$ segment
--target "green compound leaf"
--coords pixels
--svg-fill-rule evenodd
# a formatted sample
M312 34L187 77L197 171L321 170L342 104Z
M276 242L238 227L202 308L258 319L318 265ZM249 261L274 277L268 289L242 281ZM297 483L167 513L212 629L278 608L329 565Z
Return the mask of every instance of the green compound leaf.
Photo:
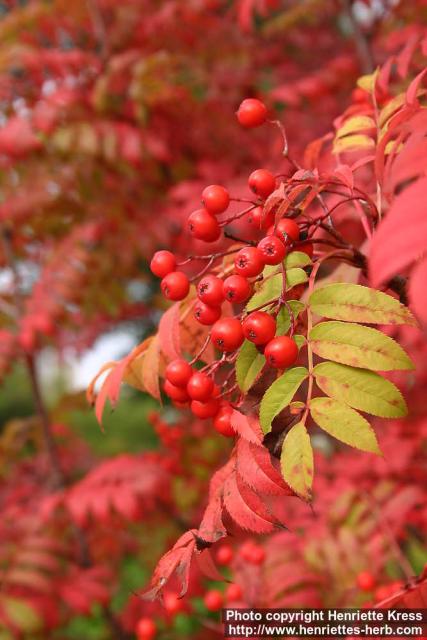
M339 320L378 324L405 324L417 326L417 322L407 307L394 298L382 292L364 286L347 283L336 283L327 285L316 290L310 295L309 305L313 313L323 317Z
M297 285L304 283L308 281L308 276L306 272L302 269L298 267L294 268L286 270L286 286L287 290Z
M375 433L366 419L353 409L338 401L327 397L313 398L310 404L310 410L313 420L327 433L348 445L364 451L381 455Z
M304 267L310 265L312 261L310 257L306 253L297 251L293 251L287 255L285 259L285 266L287 270L297 267Z
M355 368L347 365L330 362L325 362L315 366L313 372L318 386L325 394L350 406L376 416L387 418L404 417L407 413L407 408L404 398L395 385L378 374L369 370Z
M265 357L259 352L254 344L246 340L243 344L238 354L236 362L236 377L239 387L243 392L247 392L252 386L263 368L265 364Z
M414 364L402 348L390 337L375 329L356 324L337 321L318 323L310 332L309 339L312 349L320 357L344 364L379 371L406 370L414 369Z
M289 311L286 306L282 306L277 317L277 324L276 335L279 336L287 334L290 328L291 324L291 320ZM287 303L291 310L295 320L301 312L305 309L305 305L298 300L289 300Z
M301 497L306 501L310 501L312 496L312 487L314 467L313 462L313 452L309 436L305 426L301 421L290 429L283 443L281 455L281 467L283 478L292 489Z
M269 388L263 396L260 407L260 422L262 430L265 434L271 431L271 424L274 418L292 401L293 397L303 381L308 375L308 370L304 367L296 367L288 370L277 379Z

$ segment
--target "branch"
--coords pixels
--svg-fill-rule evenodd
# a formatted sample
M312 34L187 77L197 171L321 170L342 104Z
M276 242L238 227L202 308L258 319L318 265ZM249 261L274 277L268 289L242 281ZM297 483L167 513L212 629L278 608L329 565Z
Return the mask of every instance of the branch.
M344 12L350 24L359 60L363 71L367 74L371 73L375 70L375 66L371 50L368 39L361 28L353 13L351 0L341 0Z

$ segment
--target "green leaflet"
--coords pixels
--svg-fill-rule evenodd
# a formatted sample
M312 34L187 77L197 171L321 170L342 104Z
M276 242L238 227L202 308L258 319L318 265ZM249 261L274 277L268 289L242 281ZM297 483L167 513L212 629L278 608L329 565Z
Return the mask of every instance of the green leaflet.
M303 381L308 375L308 370L304 367L296 367L288 370L277 379L269 388L263 396L260 407L260 423L264 433L271 431L271 424L273 420L291 401L294 395Z
M245 340L238 354L236 362L236 379L240 389L244 392L247 392L252 386L265 364L265 357L259 352L254 344L249 341Z
M298 347L299 351L306 343L306 339L305 336L298 334L297 334L293 336L293 338Z
M305 500L310 501L312 496L311 491L313 479L313 452L309 436L305 426L301 421L290 429L285 438L283 443L281 455L281 467L283 478L294 491Z
M286 288L289 289L299 284L305 283L308 279L308 274L302 269L298 267L294 268L286 270Z
M43 627L43 621L36 609L25 600L11 596L5 595L0 597L0 603L2 608L12 624L13 624L22 632L26 634L33 634L39 632Z
M330 362L324 362L315 366L313 372L315 376L317 385L329 396L355 408L380 417L389 418L403 417L408 413L405 401L400 392L395 385L378 374L369 370L356 368L342 364Z
M320 357L356 367L365 368L378 371L407 370L413 369L414 365L401 346L390 337L375 329L355 324L336 321L318 323L310 332L309 338L312 349Z
M309 300L309 305L313 313L323 317L342 320L376 324L406 324L417 326L416 320L408 309L396 299L382 292L364 286L346 283L337 283L324 286L314 291Z
M307 266L311 264L311 259L306 253L297 251L293 251L287 255L285 259L285 266L287 270L297 267L303 267Z
M291 325L291 321L289 312L285 305L280 310L280 311L277 317L277 327L276 334L278 336L287 334L289 330ZM288 304L293 314L295 319L305 309L305 305L298 300L289 300L287 304Z
M281 294L283 281L281 272L271 276L267 280L263 280L256 292L249 301L246 307L247 310L250 311L270 301L278 299ZM266 276L265 269L264 271L264 277Z
M318 425L329 434L348 445L364 451L381 455L375 433L366 419L353 409L338 401L327 397L318 398L311 399L310 408L311 416Z

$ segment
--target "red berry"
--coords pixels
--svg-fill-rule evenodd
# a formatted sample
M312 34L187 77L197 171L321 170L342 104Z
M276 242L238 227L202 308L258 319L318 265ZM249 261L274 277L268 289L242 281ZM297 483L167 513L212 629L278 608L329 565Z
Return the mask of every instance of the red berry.
M372 591L375 585L375 579L373 575L368 571L363 571L359 573L356 579L357 585L362 591Z
M203 190L202 195L202 203L208 212L215 215L223 213L227 208L229 206L230 198L228 191L223 186L217 185L210 185Z
M220 434L226 437L235 437L236 433L231 424L231 415L232 411L230 407L226 405L221 408L215 417L213 425L216 431Z
M285 243L290 245L294 240L294 242L298 241L300 233L299 227L297 223L292 219L288 218L283 218L277 223L275 232L280 238L284 237ZM268 233L274 234L274 228L268 230Z
M232 275L224 280L223 287L223 293L226 299L231 302L237 303L241 303L247 300L251 294L252 288L250 284L247 279L242 276L238 275Z
M188 295L190 284L187 276L181 272L176 271L170 273L163 278L160 285L164 296L170 300L176 301L183 300Z
M242 589L240 585L234 584L230 584L227 588L225 592L225 599L227 603L230 602L234 602L239 601L242 597L243 593Z
M265 312L261 311L257 311L250 314L243 322L242 327L245 338L257 345L261 345L265 344L274 338L276 331L276 321L272 316Z
M176 264L176 260L174 255L170 251L162 250L158 251L154 254L150 263L150 268L153 274L157 276L162 278L175 270Z
M267 361L270 366L280 369L284 369L294 364L298 356L298 347L293 339L287 336L279 336L270 341L265 348L264 354Z
M215 557L218 564L222 566L229 566L233 558L233 550L231 546L227 544L222 544L218 549Z
M267 198L276 188L276 179L274 175L267 170L263 169L258 169L251 173L249 177L248 183L250 188L254 193L263 198Z
M247 247L240 250L236 255L234 263L237 274L246 277L253 277L259 275L262 271L265 265L261 251L255 247Z
M258 243L257 247L262 254L263 258L265 264L272 265L276 265L282 262L286 254L286 249L284 243L277 236L273 235L267 235Z
M207 402L210 398L214 389L214 384L213 380L209 376L202 372L195 372L190 379L187 385L187 390L188 394L192 400L198 400L202 402Z
M240 321L236 318L224 318L217 321L214 325L211 331L211 338L214 344L220 351L227 352L231 352L240 347L244 340L243 330Z
M389 585L385 585L376 589L374 594L376 602L380 602L389 598L392 593L390 593L390 590Z
M176 614L184 610L185 606L183 600L179 598L177 593L173 592L165 592L163 597L164 607L167 612L172 615Z
M264 103L257 99L248 98L242 101L236 114L239 122L244 128L254 128L263 124L267 118L267 109Z
M178 387L186 387L189 380L193 374L193 370L190 364L186 361L182 359L176 359L168 364L166 368L165 375L167 380L172 384Z
M215 398L211 398L205 402L201 402L197 400L192 400L190 407L193 414L197 417L201 419L206 419L211 418L217 415L220 408L220 401Z
M186 389L182 387L175 386L167 379L164 384L164 390L168 397L175 401L179 403L185 403L190 399Z
M194 316L198 322L202 324L207 326L212 325L221 317L221 311L220 307L212 307L203 303L201 300L196 302L194 309Z
M222 608L223 602L223 596L221 592L217 590L211 590L206 593L204 599L204 603L207 609L213 612L218 611Z
M199 209L190 214L188 221L188 227L192 236L199 240L202 240L206 242L214 242L221 236L221 229L216 219L205 209Z
M197 294L200 300L206 304L212 306L220 306L224 300L223 285L223 281L215 275L207 275L201 279L197 287Z
M251 540L247 540L242 546L240 550L240 554L243 559L250 563L255 565L259 565L263 563L265 559L265 552L263 547L257 544Z
M273 210L270 210L265 216L263 213L263 207L258 206L251 210L248 216L248 223L254 228L258 230L260 229L264 230L268 228L272 225L274 225L274 221L275 217Z
M136 626L136 632L138 640L153 640L156 634L156 626L154 622L151 618L141 618Z

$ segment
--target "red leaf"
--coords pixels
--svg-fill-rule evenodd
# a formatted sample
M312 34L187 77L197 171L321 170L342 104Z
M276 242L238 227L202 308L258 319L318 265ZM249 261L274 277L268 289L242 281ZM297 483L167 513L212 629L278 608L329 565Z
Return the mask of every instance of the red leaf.
M427 217L425 213L425 200L427 192L427 178L422 178L411 185L396 197L386 217L380 224L372 242L369 264L372 286L378 286L409 265L425 252L427 245Z
M259 533L269 533L273 531L274 527L270 519L267 518L265 511L263 512L260 498L246 485L244 491L245 498L244 498L236 481L236 474L234 471L227 479L224 484L224 503L228 513L235 522L243 529ZM261 510L261 514L257 513L255 509ZM251 504L244 500L246 498Z
M202 573L211 580L222 581L224 580L224 576L220 573L215 564L213 560L212 555L209 549L206 549L199 554L196 554L196 561Z
M394 192L399 184L424 174L427 166L427 139L419 133L412 136L406 140L404 148L397 154L392 164L390 172L390 180L388 186L389 191Z
M150 584L150 589L141 594L144 599L151 600L155 600L160 596L163 589L175 571L181 576L182 586L182 596L186 592L188 581L188 574L192 557L195 549L196 541L193 535L192 538L185 546L175 546L162 557L157 565L152 577ZM187 532L185 536L190 532Z
M231 417L231 426L240 437L250 442L257 443L262 442L263 435L258 420L255 416L247 416L236 410L233 410Z
M242 439L238 441L237 450L237 470L245 482L255 491L259 494L274 495L294 495L290 488L286 485L281 476L280 471L273 466L273 461L269 452L264 446L260 446L253 444Z
M409 286L409 297L411 305L415 313L423 323L427 324L427 298L426 293L427 271L427 259L425 259L415 266L411 274Z
M427 72L427 69L425 69L419 73L410 84L406 92L406 101L407 105L412 106L416 106L418 103L418 93L420 85L424 77Z

